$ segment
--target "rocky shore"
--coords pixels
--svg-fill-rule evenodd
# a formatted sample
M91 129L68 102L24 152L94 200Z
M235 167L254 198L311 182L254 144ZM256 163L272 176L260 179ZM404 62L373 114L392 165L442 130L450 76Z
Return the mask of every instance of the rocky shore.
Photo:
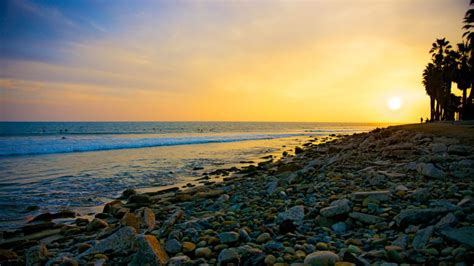
M474 146L472 141L447 134L435 134L414 128L390 127L366 133L343 136L317 145L310 141L277 161L271 160L239 169L217 171L204 185L184 189L176 188L158 192L139 194L132 190L126 190L121 198L106 204L102 213L96 214L94 219L85 219L70 211L42 214L20 229L0 232L0 265L260 265L391 265L402 264L473 265L474 258ZM73 222L57 222L65 218Z

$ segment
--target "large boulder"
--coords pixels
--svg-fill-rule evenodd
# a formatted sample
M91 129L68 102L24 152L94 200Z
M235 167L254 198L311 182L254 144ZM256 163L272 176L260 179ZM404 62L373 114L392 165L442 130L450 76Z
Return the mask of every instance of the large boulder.
M106 251L110 251L118 252L126 250L133 248L135 241L136 230L132 227L128 226L125 226L106 238L98 242L93 246L81 254L76 258L80 258L93 253L102 253Z
M328 251L318 251L307 255L304 261L305 266L306 265L317 266L332 266L336 264L340 259L338 255L332 252Z
M464 244L471 247L472 248L474 248L474 227L470 226L471 227L465 227L450 229L445 230L441 232L442 235L448 239L454 241Z
M277 220L280 221L291 221L295 223L296 224L302 224L304 219L304 206L302 205L298 205L300 206L295 206L291 208L284 212L278 214L278 216Z
M446 178L447 174L443 171L434 166L433 164L429 163L420 163L418 164L417 165L417 172L421 174L426 177L429 177L439 179Z
M394 217L394 219L398 226L405 226L413 224L413 225L425 223L430 221L438 216L441 216L451 211L446 208L428 208L426 209L412 209L402 210L399 214Z
M164 265L168 262L169 258L167 254L158 241L155 236L151 235L137 235L136 242L138 249L137 253L134 256L132 260L129 265L131 266L146 265Z

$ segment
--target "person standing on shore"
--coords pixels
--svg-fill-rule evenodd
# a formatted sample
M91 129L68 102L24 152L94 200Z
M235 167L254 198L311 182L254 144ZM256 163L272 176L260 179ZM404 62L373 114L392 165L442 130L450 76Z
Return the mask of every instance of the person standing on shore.
M423 121L423 117L420 117L420 122L422 125Z

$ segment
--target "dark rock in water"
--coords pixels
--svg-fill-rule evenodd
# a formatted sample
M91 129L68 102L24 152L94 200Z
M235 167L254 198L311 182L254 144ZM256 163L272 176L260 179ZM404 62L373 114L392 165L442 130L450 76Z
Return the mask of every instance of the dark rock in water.
M412 224L419 224L427 222L437 217L445 214L451 211L445 208L428 208L426 209L412 209L402 210L398 215L394 217L394 219L398 226L402 226L403 227Z
M201 170L205 169L203 168L205 167L197 166L193 168L194 171Z
M446 237L446 238L469 246L474 249L474 227L470 226L472 227L464 227L452 229L448 229L441 232L442 235Z
M151 202L151 200L149 196L145 194L135 194L131 196L130 196L128 200L128 203L133 203L146 204L150 204Z
M125 190L122 193L122 197L126 199L127 199L131 196L137 194L137 192L133 189L130 188Z
M167 254L158 241L155 236L151 235L138 235L136 239L136 243L138 247L138 252L134 256L132 260L129 265L131 266L146 265L164 265L168 262L169 258Z
M280 233L283 234L292 233L296 231L296 225L292 222L294 221L288 220L286 220L281 223L280 222L279 229Z
M26 209L27 213L28 212L39 210L39 206L33 205L32 206L28 206Z
M76 217L77 213L73 211L67 210L65 210L60 212L52 214L48 212L46 213L41 214L37 216L32 220L31 219L30 223L40 221L50 221L54 219L71 218L72 218Z
M53 228L54 225L56 225L52 222L46 222L42 223L35 223L26 225L21 228L24 234L29 234L38 232L44 230Z
M423 249L427 243L433 232L434 228L433 226L430 226L418 231L415 236L412 243L413 248L418 251L419 250Z
M218 265L226 265L231 263L235 265L239 265L240 261L240 255L232 248L228 248L230 249L224 249L219 253L218 258Z

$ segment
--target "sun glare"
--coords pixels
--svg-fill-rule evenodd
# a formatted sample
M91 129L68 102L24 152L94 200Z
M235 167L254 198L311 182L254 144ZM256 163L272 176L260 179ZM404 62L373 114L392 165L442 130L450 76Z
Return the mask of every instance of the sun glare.
M403 103L401 98L399 97L392 97L394 98L390 98L387 103L388 108L394 111L400 109Z

